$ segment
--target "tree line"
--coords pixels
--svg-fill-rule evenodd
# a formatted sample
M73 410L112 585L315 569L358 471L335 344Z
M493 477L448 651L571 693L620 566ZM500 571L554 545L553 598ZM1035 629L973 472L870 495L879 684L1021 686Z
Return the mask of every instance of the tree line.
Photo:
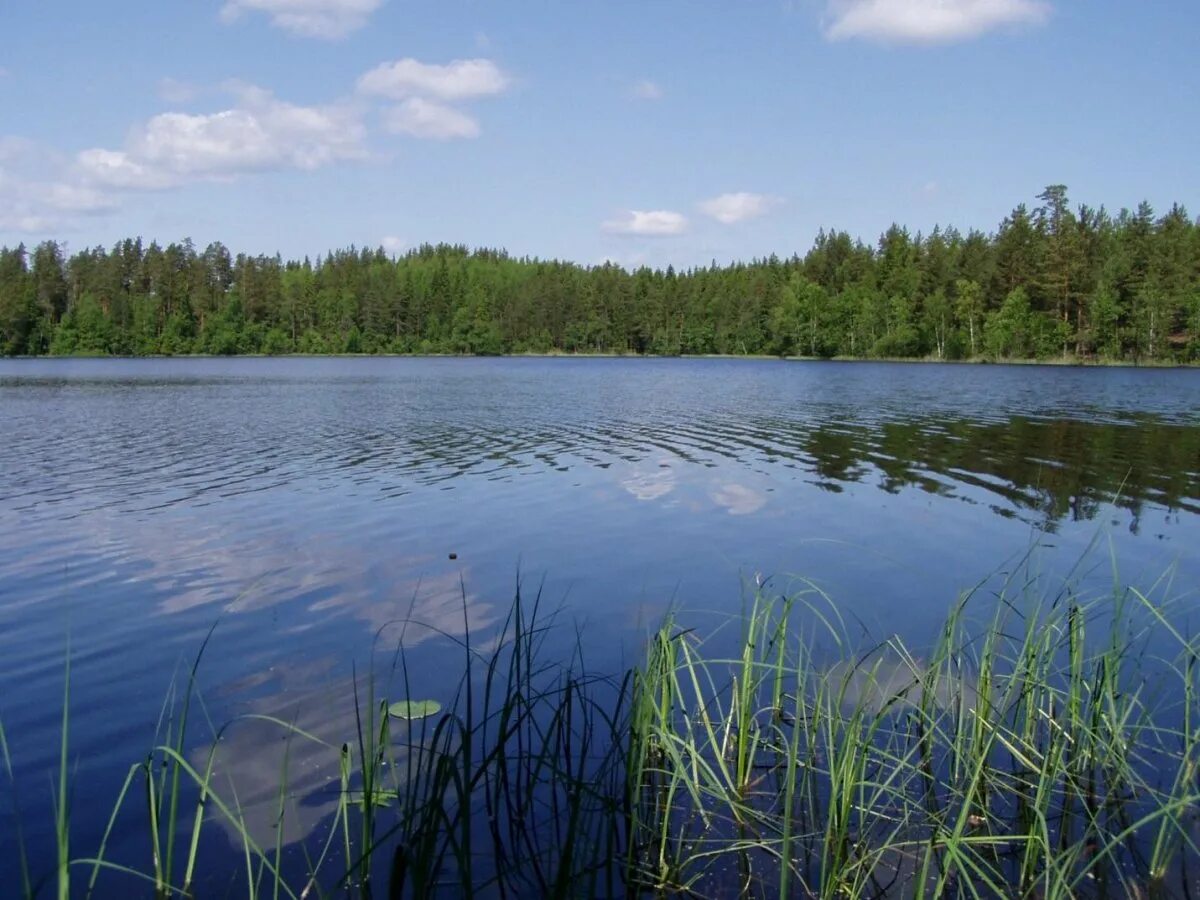
M1178 203L1160 216L1146 202L1116 215L1084 204L1072 209L1064 186L1054 184L1039 195L1037 206L1018 205L993 232L934 228L927 236L893 224L872 246L841 231L821 231L807 254L686 270L592 266L511 256L503 251L428 244L395 258L380 249L343 249L314 260L233 254L220 242L199 250L188 240L163 246L133 238L67 255L56 241L0 249L0 353L8 355L76 354L431 353L486 354L541 352L1027 359L1053 358L1185 361L1200 359L1200 227Z

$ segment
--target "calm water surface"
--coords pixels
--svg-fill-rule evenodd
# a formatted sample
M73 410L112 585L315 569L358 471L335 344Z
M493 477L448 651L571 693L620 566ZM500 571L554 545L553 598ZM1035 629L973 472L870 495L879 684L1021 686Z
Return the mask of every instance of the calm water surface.
M47 784L56 764L64 656L70 640L74 750L79 755L78 842L97 838L128 765L145 756L168 684L217 622L200 678L209 714L217 724L246 711L288 715L340 742L351 663L370 658L373 639L407 616L421 622L406 639L426 649L425 690L458 677L439 632L462 633L464 617L483 630L506 608L518 576L579 621L592 666L614 668L639 653L638 638L671 606L736 614L750 579L807 575L831 593L846 616L873 635L926 641L958 591L1018 559L1033 546L1045 571L1065 571L1099 535L1103 547L1088 565L1108 574L1110 543L1128 580L1149 580L1175 566L1177 585L1195 585L1200 574L1200 371L665 360L217 359L211 360L0 361L0 711L26 793L31 844L46 840ZM270 797L278 765L261 754L272 738L246 727L229 738L242 764L243 798ZM327 818L326 775L314 759L302 832ZM115 852L137 862L142 851L134 835L117 834ZM11 833L0 831L0 875L12 863ZM563 629L564 654L576 631Z

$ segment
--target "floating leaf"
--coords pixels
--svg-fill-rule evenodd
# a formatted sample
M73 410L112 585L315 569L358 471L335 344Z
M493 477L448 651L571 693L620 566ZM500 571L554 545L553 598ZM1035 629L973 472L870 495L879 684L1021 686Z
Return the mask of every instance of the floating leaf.
M441 710L441 706L437 701L431 700L414 701L404 700L391 704L388 709L389 715L396 718L408 720L421 719L435 715Z
M354 802L361 808L365 809L369 806L373 808L384 808L390 806L400 798L397 790L377 789L369 795L364 792L352 795Z

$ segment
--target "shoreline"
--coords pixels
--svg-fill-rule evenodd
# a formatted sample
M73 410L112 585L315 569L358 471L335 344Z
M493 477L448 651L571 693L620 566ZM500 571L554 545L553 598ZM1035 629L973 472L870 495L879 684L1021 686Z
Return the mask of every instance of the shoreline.
M1200 361L1083 359L1073 357L993 359L982 357L955 360L924 357L784 356L769 354L658 354L562 352L499 354L380 353L190 354L110 355L106 354L28 355L0 356L0 361L19 360L108 360L226 359L231 360L256 359L530 359L721 360L840 363L874 363L963 366L1010 366L1101 369L1119 368L1134 369L1200 369Z

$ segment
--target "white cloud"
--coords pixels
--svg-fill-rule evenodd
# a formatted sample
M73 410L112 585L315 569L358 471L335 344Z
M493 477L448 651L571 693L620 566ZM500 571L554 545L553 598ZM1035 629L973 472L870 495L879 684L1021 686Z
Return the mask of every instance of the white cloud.
M228 0L221 9L220 18L227 23L235 22L247 11L264 13L270 17L271 24L296 35L328 39L339 39L362 27L382 4L384 0Z
M17 207L0 211L0 231L8 231L22 234L41 235L47 235L59 230L60 226L59 220L51 217L28 213Z
M46 235L70 229L74 216L107 212L116 206L115 198L69 178L63 157L51 149L19 137L0 137L0 230L39 235Z
M698 208L706 215L724 224L733 224L765 215L782 202L779 198L767 195L745 192L736 192L723 194L700 203Z
M380 247L390 254L395 255L402 253L408 248L409 242L403 238L393 235L386 235L380 241Z
M231 84L224 86L236 96L231 108L209 114L163 113L135 126L119 148L92 147L69 158L20 138L0 137L0 229L27 232L48 232L69 229L81 215L101 214L117 208L123 192L171 188L191 181L226 180L247 172L290 169L311 170L340 161L366 157L362 111L353 105L301 106L281 101L267 91L249 85Z
M383 126L392 133L437 140L472 139L479 136L481 129L476 119L450 104L500 94L508 89L512 80L492 61L485 59L455 60L445 65L429 64L410 58L380 64L361 76L357 83L358 93L402 101L383 112Z
M681 234L686 231L688 224L687 218L678 212L663 210L648 211L630 210L617 219L607 221L602 224L602 229L608 233L643 236L668 236Z
M198 96L200 91L196 85L169 77L164 77L158 81L157 92L159 98L169 103L177 104L190 102Z
M8 135L10 136L0 136L0 165L10 165L34 161L40 156L40 149L36 143L23 137Z
M82 177L88 181L112 188L135 189L161 189L177 184L178 177L169 172L138 161L129 153L124 151L93 148L79 152L76 158L77 166Z
M67 182L55 182L41 186L41 193L45 203L56 210L79 213L94 213L112 211L117 205L115 198L91 187Z
M401 133L420 138L442 140L472 138L479 137L480 127L476 120L454 108L420 98L412 98L385 111L383 117L385 128L393 133Z
M116 207L115 199L100 192L74 184L58 181L28 181L21 177L15 177L0 168L0 230L32 234L49 234L69 229L74 215L108 212Z
M362 93L399 100L417 97L433 98L444 101L466 100L503 93L511 85L511 79L492 61L485 59L457 60L445 65L427 64L411 58L407 58L379 65L359 78L357 87Z
M21 138L0 136L0 230L40 233L62 232L78 224L79 216L105 213L117 208L125 192L173 188L189 182L230 179L247 172L279 170L311 170L339 162L367 158L364 111L359 104L342 103L325 106L303 106L280 101L270 92L250 85L231 83L224 86L235 98L230 108L209 114L163 113L134 126L120 147L92 147L69 157Z
M78 172L90 183L125 189L158 189L196 179L225 178L248 171L283 169L311 170L341 160L363 158L365 131L358 111L348 106L300 106L280 101L269 92L250 86L237 85L238 104L233 108L210 114L163 113L134 128L122 149L93 148L77 154Z
M649 100L657 100L662 98L664 94L663 88L655 82L650 80L643 80L636 83L631 90L632 96L638 99Z
M52 223L49 217L38 211L30 201L24 185L20 179L11 175L4 166L5 161L3 140L0 140L0 231L23 233L34 233L52 230Z
M943 43L973 38L998 27L1040 23L1049 16L1050 6L1040 0L831 0L828 9L829 18L825 33L830 40L865 38L886 41L918 43Z

